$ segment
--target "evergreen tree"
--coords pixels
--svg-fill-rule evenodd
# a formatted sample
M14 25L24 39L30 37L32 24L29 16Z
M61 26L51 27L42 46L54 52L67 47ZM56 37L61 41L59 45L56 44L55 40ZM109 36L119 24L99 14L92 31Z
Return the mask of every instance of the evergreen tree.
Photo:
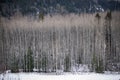
M97 60L95 54L93 54L92 63L92 70L95 71L96 69L97 64Z
M27 73L27 66L26 68L27 64L27 59L26 61L27 57L25 53L24 57L24 61L23 59L24 64L23 68L25 73L26 71Z
M81 56L79 54L78 57L77 64L82 64Z
M98 12L95 16L98 22L97 22L99 26L99 22L101 17Z
M98 73L103 73L104 69L103 64L103 60L99 58L98 60L97 58L94 53L92 63L92 67L93 71L97 72Z
M70 56L68 55L66 55L64 61L64 70L65 72L69 72L71 68L71 63Z
M42 67L42 71L47 72L47 68L48 64L47 66L48 62L48 59L46 53L41 53L43 54L41 63Z
M44 20L44 15L45 14L41 13L39 15L39 20L43 20L42 21Z
M105 17L105 42L106 46L105 53L105 59L106 63L104 64L106 64L105 69L108 70L108 69L111 70L108 68L113 66L108 64L112 63L111 62L112 56L111 57L112 53L111 51L112 51L111 47L112 49L112 44L111 46L112 41L111 28L111 20L112 18L111 11L108 11Z
M11 67L11 72L12 72L14 73L19 72L18 62L19 62L17 58L16 57L15 53L14 53L12 62Z
M27 72L32 72L34 67L34 66L33 53L30 47L29 46L27 53L24 57L25 66L24 71Z

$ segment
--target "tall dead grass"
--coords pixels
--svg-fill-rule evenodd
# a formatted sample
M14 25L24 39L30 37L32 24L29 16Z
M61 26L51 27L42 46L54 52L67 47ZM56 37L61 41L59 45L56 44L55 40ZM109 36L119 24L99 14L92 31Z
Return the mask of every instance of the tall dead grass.
M46 28L57 27L55 28L68 27L76 26L81 27L87 27L91 28L95 26L97 21L96 22L95 15L96 13L92 14L73 14L63 15L65 16L61 15L55 15L51 17L52 16L48 15L45 16L43 21L38 21L40 20L35 19L32 17L25 16L21 16L17 17L13 16L10 20L6 18L1 17L0 20L1 24L0 25L4 26L4 27L9 29L16 28L21 28L28 29L32 28L33 29L44 28L42 27ZM112 12L112 25L119 25L120 23L120 12ZM101 17L100 21L100 25L103 26L104 24L104 18L106 14L106 12L102 12L104 13L99 13Z

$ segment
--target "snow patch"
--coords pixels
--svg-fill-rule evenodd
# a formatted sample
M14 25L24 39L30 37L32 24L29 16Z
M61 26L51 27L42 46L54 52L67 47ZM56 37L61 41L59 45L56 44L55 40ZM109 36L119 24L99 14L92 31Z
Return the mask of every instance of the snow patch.
M73 71L71 72L90 72L90 70L88 66L89 65L83 64L76 64L76 66L73 66L71 70Z
M82 80L80 79L85 80L120 80L120 74L112 75L114 74L103 74L91 73L87 74L89 73L77 74L66 73L63 75L53 75L53 73L45 73L47 74L43 73L45 74L39 73L8 73L4 75L2 73L0 76L0 80ZM50 74L52 75L49 75Z

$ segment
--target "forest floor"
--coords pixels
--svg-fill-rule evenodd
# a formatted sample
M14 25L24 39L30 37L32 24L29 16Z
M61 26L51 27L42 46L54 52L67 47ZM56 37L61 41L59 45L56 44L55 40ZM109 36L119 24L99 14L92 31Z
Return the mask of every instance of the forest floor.
M93 73L87 73L89 72L85 73L64 73L60 74L52 73L37 73L33 72L35 73L12 73L0 74L0 80L120 80L120 74L116 74L115 73L113 74L106 73L108 74L105 73L103 74Z

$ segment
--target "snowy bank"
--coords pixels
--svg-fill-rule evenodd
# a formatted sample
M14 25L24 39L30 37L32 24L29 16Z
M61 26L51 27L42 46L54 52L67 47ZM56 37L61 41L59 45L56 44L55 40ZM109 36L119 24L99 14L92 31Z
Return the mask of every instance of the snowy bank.
M65 73L62 75L53 75L56 73L47 73L49 74L45 73L8 73L4 75L2 73L0 76L0 80L82 80L80 79L85 80L120 80L120 74L104 74L90 73L73 73L75 74L69 73Z

